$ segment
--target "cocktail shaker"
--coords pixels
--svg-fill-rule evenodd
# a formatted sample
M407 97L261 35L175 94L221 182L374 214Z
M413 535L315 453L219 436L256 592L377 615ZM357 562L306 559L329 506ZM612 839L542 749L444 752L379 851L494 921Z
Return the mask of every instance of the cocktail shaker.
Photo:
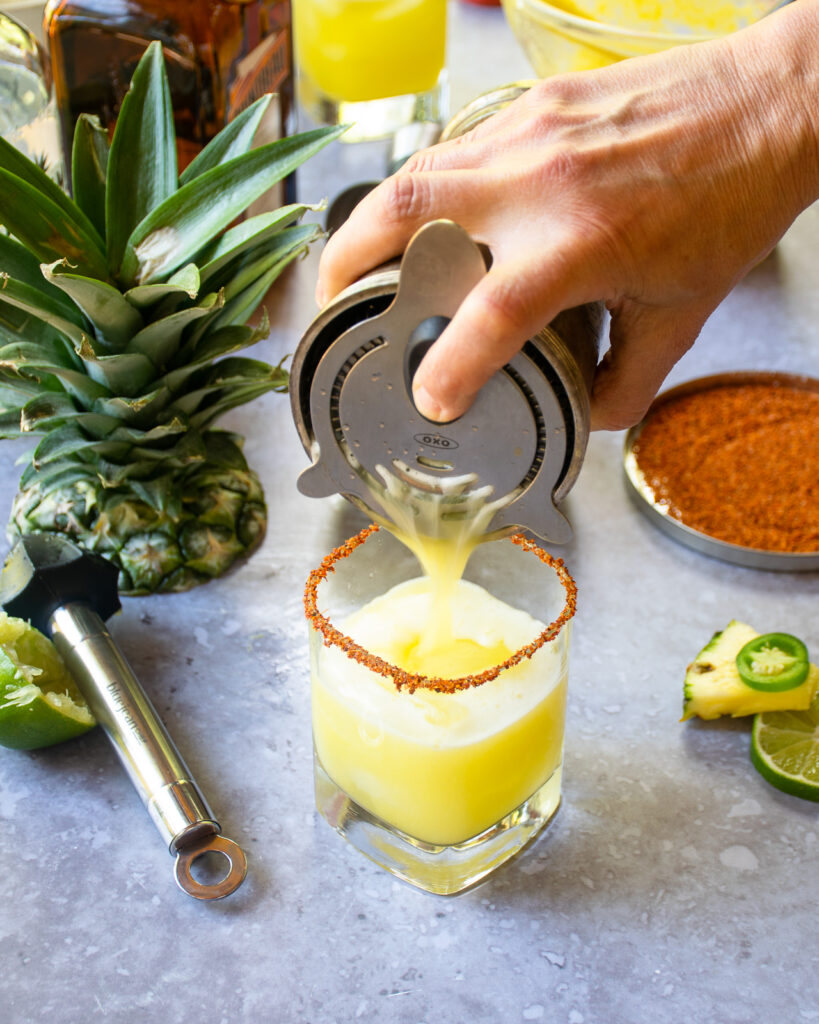
M552 543L566 543L572 535L569 523L558 507L578 477L589 436L590 390L598 356L604 308L598 303L567 309L527 341L519 353L491 377L465 415L443 426L421 416L412 399L412 379L422 357L487 270L487 254L456 223L437 219L416 232L400 261L393 261L363 276L334 298L310 323L293 358L290 389L293 419L312 464L299 477L298 485L303 494L319 497L340 493L367 511L373 510L372 480L378 478L379 466L428 488L473 473L479 486L492 486L494 499L504 498L490 525L492 530L527 528ZM447 126L442 137L453 138L504 106L528 87L524 84L493 91L469 105Z

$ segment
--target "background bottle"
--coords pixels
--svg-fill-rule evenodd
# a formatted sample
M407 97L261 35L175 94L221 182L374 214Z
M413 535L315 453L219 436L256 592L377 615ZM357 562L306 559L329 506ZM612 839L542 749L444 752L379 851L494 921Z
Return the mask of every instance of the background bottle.
M184 168L210 139L237 113L267 91L277 93L256 136L263 143L288 134L292 108L290 0L63 0L49 0L45 16L65 152L69 154L77 115L83 112L96 114L109 132L113 130L119 108L139 59L151 40L160 39L164 49L176 129L180 171Z

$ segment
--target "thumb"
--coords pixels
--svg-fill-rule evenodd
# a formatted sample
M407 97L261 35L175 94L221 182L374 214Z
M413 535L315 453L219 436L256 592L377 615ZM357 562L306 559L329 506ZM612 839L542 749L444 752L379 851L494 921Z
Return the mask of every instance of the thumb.
M610 348L596 370L591 401L591 427L595 430L619 430L632 426L641 420L672 367L691 346L699 334L707 316L700 311L652 307L625 302L612 312L610 332Z

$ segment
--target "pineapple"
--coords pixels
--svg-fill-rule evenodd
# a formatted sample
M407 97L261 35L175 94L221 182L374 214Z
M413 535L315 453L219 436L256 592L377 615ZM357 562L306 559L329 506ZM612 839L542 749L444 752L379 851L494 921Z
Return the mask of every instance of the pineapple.
M819 686L819 667L811 664L808 676L799 687L779 692L763 692L750 687L742 680L736 665L736 657L745 644L761 635L750 626L733 619L724 629L716 633L687 668L684 685L682 722L695 716L708 720L727 715L738 717L776 710L805 710L810 706Z
M291 205L235 223L250 203L339 134L339 128L322 128L251 149L252 137L271 97L264 97L241 113L178 175L170 98L160 43L151 44L136 70L110 143L95 117L79 117L72 154L73 199L13 147L0 138L0 222L8 231L0 235L0 437L42 435L24 470L11 512L8 535L59 531L118 565L122 594L183 590L217 576L260 544L267 520L262 486L241 453L241 437L213 426L223 413L269 391L286 391L289 376L284 368L233 354L267 336L266 314L255 327L247 324L276 276L318 236L318 226L298 223L307 206Z

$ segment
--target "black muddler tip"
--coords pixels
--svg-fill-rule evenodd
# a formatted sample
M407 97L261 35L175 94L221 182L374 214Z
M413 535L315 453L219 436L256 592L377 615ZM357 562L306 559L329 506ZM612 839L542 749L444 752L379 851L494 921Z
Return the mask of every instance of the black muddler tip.
M56 609L71 603L87 603L104 621L120 609L117 568L101 556L86 551L67 538L56 534L31 534L19 538L9 555L0 577L0 605L9 614L26 620L48 636L50 619Z

